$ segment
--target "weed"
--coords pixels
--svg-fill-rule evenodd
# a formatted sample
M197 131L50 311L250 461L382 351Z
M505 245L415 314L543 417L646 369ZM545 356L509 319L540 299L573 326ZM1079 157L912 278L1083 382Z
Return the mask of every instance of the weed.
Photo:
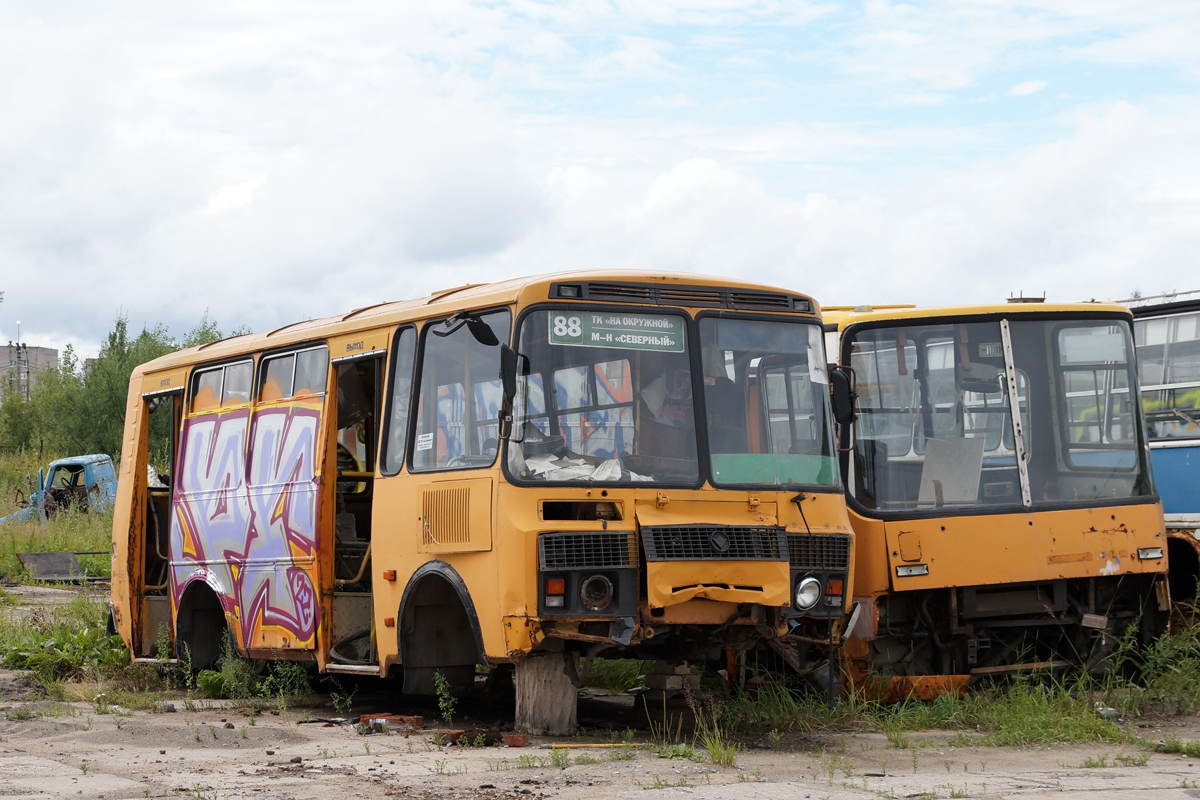
M601 763L600 759L598 759L586 753L580 753L575 759L575 764L580 765L584 765Z
M371 755L371 748L369 742L363 741L363 745L366 755Z
M950 798L965 798L969 797L969 789L965 784L961 789L948 785L947 787Z
M1115 762L1125 767L1137 767L1144 766L1148 763L1150 755L1148 752L1136 755L1120 754L1115 757Z
M248 726L244 725L240 729L240 738L244 739L248 739Z
M1108 761L1108 754L1102 754L1099 759L1089 756L1080 766L1083 768L1105 768L1115 766L1115 764Z
M453 696L449 682L440 671L435 671L433 678L438 706L445 724L451 724L457 703L457 699Z
M1173 734L1169 734L1165 739L1163 744L1157 747L1159 752L1184 754L1190 757L1200 757L1200 741L1192 741L1184 742L1177 736Z
M607 761L616 761L635 760L637 756L636 750L630 744L624 744L609 748L607 752Z
M84 775L86 775L88 771L88 765L86 761L79 763L79 768Z
M353 698L357 691L357 687L352 688L347 694L339 683L334 679L330 678L333 682L336 688L330 692L330 699L337 714L344 717L349 715L353 702Z
M918 757L918 752L914 747L911 751L913 769L913 773L916 774L918 771L919 762Z
M630 659L605 659L597 658L593 660L586 685L614 692L626 693L631 689L644 684L645 675L651 671L654 662Z
M640 787L645 790L654 790L667 788L684 787L689 787L692 785L687 782L685 778L681 778L674 782L665 782L659 776L655 776L653 783L648 785L639 783ZM739 778L743 777L739 774Z
M702 762L706 760L704 755L698 753L689 745L685 743L677 743L668 745L653 745L653 750L654 754L657 758L668 759L685 759L697 762Z
M912 749L912 741L910 736L897 723L890 721L885 721L882 726L882 730L887 740L891 746L897 749Z
M540 765L539 762L541 760L532 754L520 754L517 759L516 765L518 769L536 768Z
M734 740L732 726L722 721L722 707L710 697L706 700L697 700L690 691L685 691L685 697L696 719L697 738L713 764L732 767L736 765L738 746Z
M194 740L197 742L201 742L202 740L201 732L199 726L194 729ZM90 725L90 718L89 723Z
M90 731L92 726L93 720L92 716L86 716L86 725L81 729L85 731Z
M258 687L258 692L261 697L297 699L310 697L313 693L307 670L300 662L282 661L272 663L269 673L260 683Z
M569 765L571 760L569 750L562 748L552 749L550 753L550 765L562 769L566 769Z
M772 749L776 749L778 748L783 735L778 729L774 728L768 732L768 738Z
M5 719L11 721L26 721L34 718L35 715L28 705L23 705L5 710Z
M486 746L486 736L481 732L476 735L473 743L474 747L478 748L482 748Z

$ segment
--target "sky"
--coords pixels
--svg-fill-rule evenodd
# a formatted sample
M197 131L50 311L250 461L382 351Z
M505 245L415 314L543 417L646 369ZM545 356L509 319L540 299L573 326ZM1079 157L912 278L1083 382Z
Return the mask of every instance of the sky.
M93 353L119 314L135 328L161 324L181 336L207 312L223 327L257 330L467 283L583 268L695 272L749 279L811 294L824 304L991 302L1021 292L1067 301L1200 288L1200 46L1200 5L1193 1L1045 0L1041 2L787 2L771 0L493 0L187 3L0 2L0 339L43 345Z

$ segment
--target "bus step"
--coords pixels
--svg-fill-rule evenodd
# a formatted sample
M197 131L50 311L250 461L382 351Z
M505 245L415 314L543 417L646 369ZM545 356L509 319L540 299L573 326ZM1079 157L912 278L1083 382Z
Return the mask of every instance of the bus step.
M171 666L178 666L181 661L177 658L170 658L165 660L153 657L137 657L132 662L136 664L163 664Z
M326 665L324 672L352 674L378 675L380 671L379 665L354 665L331 663Z

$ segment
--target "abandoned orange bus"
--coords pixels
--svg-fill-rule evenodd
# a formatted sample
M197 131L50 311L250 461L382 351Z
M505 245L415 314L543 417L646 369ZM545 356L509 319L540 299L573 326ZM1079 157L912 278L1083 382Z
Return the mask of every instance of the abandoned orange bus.
M1128 635L1145 645L1163 630L1169 609L1165 522L1152 477L1137 378L1131 313L1112 303L1050 304L1026 301L962 307L863 306L825 310L829 350L856 373L858 419L845 433L843 467L858 556L855 591L861 611L843 655L850 675L892 699L930 695L990 675L1071 668L1106 672L1120 640Z
M131 378L115 517L112 594L116 627L136 658L150 658L162 636L195 666L213 663L227 634L243 657L308 661L320 672L403 677L404 692L432 695L437 672L460 692L472 686L478 664L515 672L518 726L531 731L567 732L574 726L578 657L636 655L676 663L714 658L728 648L774 647L799 666L828 656L824 645L847 625L853 575L853 540L837 468L834 420L818 305L802 294L721 279L639 273L580 273L463 287L188 349L138 367ZM170 457L156 486L147 480L149 418L154 413L170 416Z

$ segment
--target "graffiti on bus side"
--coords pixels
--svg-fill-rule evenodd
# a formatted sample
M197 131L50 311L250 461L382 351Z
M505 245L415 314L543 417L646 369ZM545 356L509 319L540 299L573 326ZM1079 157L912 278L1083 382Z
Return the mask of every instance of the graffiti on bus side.
M278 647L280 637L294 640L293 647L312 646L319 621L319 607L314 584L317 550L316 521L320 482L316 460L321 408L289 404L258 409L252 416L246 408L191 418L185 422L179 480L174 494L171 533L173 580L176 606L189 579L202 578L216 590L242 647Z

